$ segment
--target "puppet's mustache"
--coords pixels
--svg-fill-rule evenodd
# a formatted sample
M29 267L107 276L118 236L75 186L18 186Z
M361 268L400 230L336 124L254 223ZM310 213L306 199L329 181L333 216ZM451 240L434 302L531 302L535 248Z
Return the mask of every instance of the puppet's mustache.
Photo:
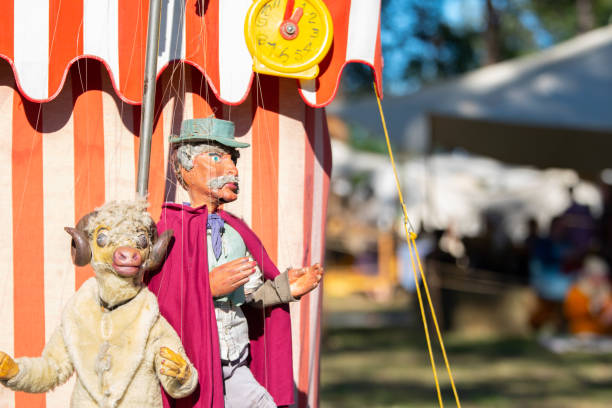
M225 175L209 180L207 184L210 189L218 189L222 188L225 184L230 183L235 183L237 187L239 183L239 179L237 176L231 175Z

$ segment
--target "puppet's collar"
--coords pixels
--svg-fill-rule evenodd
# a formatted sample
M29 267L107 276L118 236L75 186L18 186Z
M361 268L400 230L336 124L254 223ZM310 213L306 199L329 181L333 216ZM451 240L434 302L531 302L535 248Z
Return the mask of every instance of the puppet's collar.
M194 208L189 205L170 202L166 202L162 204L162 208L165 208L173 210L181 211L185 211L190 213L199 214L204 212L208 213L207 208L205 204Z
M112 305L110 305L106 302L99 296L98 295L98 299L101 307L102 306L106 311L112 311L126 304L132 300L134 299L134 297L124 300L116 304Z
M207 207L205 204L198 207L193 208L187 203L182 204L178 203L170 202L166 202L162 204L162 208L179 211L184 211L195 214L199 214L204 213L208 214ZM223 216L228 213L223 210L219 207L215 213L220 215L222 218L226 218Z

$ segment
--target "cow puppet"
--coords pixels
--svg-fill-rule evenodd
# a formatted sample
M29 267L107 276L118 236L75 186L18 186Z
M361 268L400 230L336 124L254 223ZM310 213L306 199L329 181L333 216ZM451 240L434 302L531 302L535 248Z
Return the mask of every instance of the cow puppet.
M52 335L41 356L35 358L23 357L15 360L0 351L0 381L10 389L36 393L46 392L65 382L76 370L77 380L72 396L71 407L139 407L162 407L159 382L173 398L181 398L192 393L198 384L197 372L186 356L179 338L174 330L159 313L156 297L142 284L143 273L159 267L173 232L168 230L158 237L154 222L146 211L146 200L110 202L82 218L75 228L64 228L72 237L72 257L75 264L81 266L91 263L96 276L87 280L68 302L62 313L61 324Z

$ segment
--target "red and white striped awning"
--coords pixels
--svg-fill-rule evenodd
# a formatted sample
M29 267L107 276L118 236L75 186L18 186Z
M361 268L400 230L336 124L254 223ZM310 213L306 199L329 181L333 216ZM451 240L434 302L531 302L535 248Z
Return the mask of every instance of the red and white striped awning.
M137 104L141 102L142 94L149 0L5 0L0 3L0 56L9 61L13 68L18 87L22 94L32 101L42 102L51 100L59 94L70 66L75 60L85 57L96 58L103 62L109 71L113 86L121 99L128 103ZM221 102L232 105L240 104L247 98L253 79L252 60L245 43L243 27L246 13L253 0L163 0L158 59L158 76L165 69L172 66L171 61L182 60L198 69L207 79L211 89ZM335 96L343 67L351 61L371 65L380 92L381 85L382 61L380 43L380 0L324 0L332 16L334 27L334 41L329 53L320 65L320 74L317 79L301 81L297 85L304 101L313 108L327 105Z
M0 349L14 356L38 356L60 319L61 310L71 295L92 273L91 269L72 267L69 254L70 240L62 228L76 223L81 216L108 200L134 197L148 11L148 0L0 0L0 57L0 97L0 223L0 321L3 325ZM324 109L312 109L328 104L335 94L343 67L352 60L372 65L380 90L381 64L379 28L380 0L326 0L334 21L335 40L330 53L320 65L321 75L314 81L299 82L266 76L254 77L242 33L245 13L252 0L163 0L159 61L149 188L150 213L157 219L162 201L182 201L185 196L168 171L168 135L179 130L182 119L214 115L236 122L237 137L250 143L238 162L242 180L240 198L228 208L251 225L280 269L323 261L325 213L331 168L331 154ZM318 407L318 389L321 295L320 288L291 305L296 408ZM45 395L25 395L0 386L0 407L68 407L73 380Z
M96 61L80 61L70 69L62 92L52 102L36 103L26 101L16 88L9 63L0 61L0 295L0 350L15 356L39 356L46 342L59 325L62 308L80 285L94 274L90 267L74 268L70 256L70 238L62 227L73 226L85 214L109 200L134 198L139 138L140 106L123 103L115 94L105 68ZM215 116L236 122L236 137L252 146L242 150L238 165L241 181L240 197L226 208L243 219L253 228L280 269L323 261L325 213L331 168L331 151L324 110L308 107L295 91L293 80L265 77L261 82L262 93L254 89L239 107L223 105L214 96L206 97L201 74L191 67L180 67L180 76L165 72L158 81L161 97L156 101L149 188L150 212L157 220L163 201L183 202L189 199L168 171L168 135L179 130L183 118ZM317 289L291 305L295 394L297 408L318 407L318 390L321 290ZM18 394L0 385L0 408L68 407L75 378L47 394Z

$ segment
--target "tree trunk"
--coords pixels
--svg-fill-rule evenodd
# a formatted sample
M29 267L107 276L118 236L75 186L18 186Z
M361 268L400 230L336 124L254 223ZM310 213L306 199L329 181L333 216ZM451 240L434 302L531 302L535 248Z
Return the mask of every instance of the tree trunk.
M486 49L485 65L493 64L500 61L500 31L499 16L492 3L492 0L486 0L486 21L487 23L485 35Z
M595 27L595 16L594 16L592 0L576 0L577 17L578 25L578 31L582 33L591 30Z

